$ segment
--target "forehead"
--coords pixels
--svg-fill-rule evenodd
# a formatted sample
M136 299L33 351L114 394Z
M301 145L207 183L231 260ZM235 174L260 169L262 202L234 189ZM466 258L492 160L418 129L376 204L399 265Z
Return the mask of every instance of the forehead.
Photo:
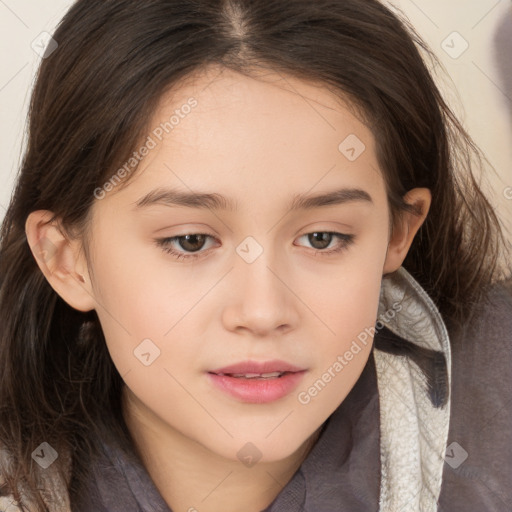
M174 142L180 142L180 133L190 145L200 140L202 146L210 138L212 142L218 142L212 135L229 137L236 131L239 140L254 144L275 141L274 145L284 141L292 145L310 137L315 131L317 140L327 131L340 135L345 131L359 132L360 138L372 137L366 126L354 115L355 107L344 94L331 91L326 84L303 80L277 71L257 69L249 76L223 67L211 66L190 76L163 96L151 122L151 126L156 126L169 120L173 113L183 108L192 97L198 102L191 115L180 116L179 125L173 127Z
M354 114L355 110L345 97L335 94L322 84L303 80L274 71L258 71L256 76L248 76L225 68L211 67L188 77L163 95L150 123L150 127L142 142L151 138L154 146L142 160L131 183L119 194L120 200L133 202L156 186L177 186L185 191L219 191L242 202L246 199L258 200L281 195L288 201L290 195L343 185L357 187L366 184L378 196L383 186L375 154L374 138L368 127Z

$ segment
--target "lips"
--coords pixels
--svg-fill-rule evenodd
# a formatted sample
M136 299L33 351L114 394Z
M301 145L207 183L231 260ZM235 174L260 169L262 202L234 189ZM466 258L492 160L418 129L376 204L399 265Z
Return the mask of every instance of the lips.
M224 375L235 378L256 379L256 378L261 379L266 379L279 378L286 374L291 372L271 372L262 374L256 373L250 373L231 374L229 373L225 374L221 373L215 375Z
M298 385L303 378L307 370L280 360L272 360L263 362L247 361L220 368L207 372L208 379L213 387L239 401L248 403L261 404L276 401L289 395Z

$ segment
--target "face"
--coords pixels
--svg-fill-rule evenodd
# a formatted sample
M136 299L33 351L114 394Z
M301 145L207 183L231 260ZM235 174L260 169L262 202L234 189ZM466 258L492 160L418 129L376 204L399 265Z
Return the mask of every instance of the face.
M164 97L152 120L151 129L144 141L148 151L128 186L99 194L92 211L92 244L90 248L94 298L111 357L126 383L131 404L163 429L192 439L212 452L232 460L248 441L258 448L262 461L282 459L296 451L342 402L360 376L371 350L372 337L360 335L376 323L379 294L388 245L389 214L384 182L378 168L373 135L331 92L320 86L272 73L255 79L226 70L205 72ZM171 202L183 194L210 194L207 198ZM246 362L269 364L269 366L225 368ZM265 377L231 377L233 373L271 374ZM330 200L317 199L331 193Z

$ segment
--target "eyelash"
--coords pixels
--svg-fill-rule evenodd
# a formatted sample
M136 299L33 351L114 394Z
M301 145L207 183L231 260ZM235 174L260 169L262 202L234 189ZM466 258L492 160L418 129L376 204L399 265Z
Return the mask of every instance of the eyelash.
M198 251L195 253L185 253L172 249L169 245L188 235L201 235L211 238L215 238L211 235L200 233L188 233L188 234L158 239L155 239L155 244L165 252L170 254L177 259L194 260L203 256L206 251ZM336 247L328 250L314 250L315 255L327 256L339 253L348 248L355 240L355 235L345 234L329 231L315 231L302 235L301 237L316 233L326 233L334 236L340 240L340 244Z

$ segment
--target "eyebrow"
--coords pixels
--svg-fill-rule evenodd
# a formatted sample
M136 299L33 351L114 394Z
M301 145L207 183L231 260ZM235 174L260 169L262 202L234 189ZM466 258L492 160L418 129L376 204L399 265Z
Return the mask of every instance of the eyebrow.
M179 206L193 208L204 209L221 210L235 212L237 211L237 202L222 195L217 193L195 192L187 192L176 189L162 188L158 188L153 190L138 200L133 209L136 210L158 204L166 206ZM361 201L367 202L373 205L373 200L369 193L361 189L355 188L343 188L315 195L300 194L293 196L288 208L289 211L304 210L308 210L327 206L338 205L350 202Z

